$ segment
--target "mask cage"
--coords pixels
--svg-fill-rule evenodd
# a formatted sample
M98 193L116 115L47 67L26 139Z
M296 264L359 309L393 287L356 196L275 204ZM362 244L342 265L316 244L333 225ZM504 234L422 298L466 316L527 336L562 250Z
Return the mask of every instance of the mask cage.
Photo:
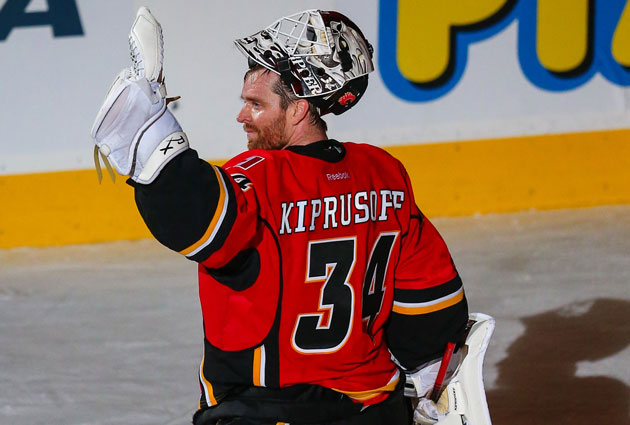
M289 56L308 56L327 55L332 54L332 49L329 41L331 38L327 31L326 27L318 10L309 10L281 18L266 28L267 32L274 42L285 49Z

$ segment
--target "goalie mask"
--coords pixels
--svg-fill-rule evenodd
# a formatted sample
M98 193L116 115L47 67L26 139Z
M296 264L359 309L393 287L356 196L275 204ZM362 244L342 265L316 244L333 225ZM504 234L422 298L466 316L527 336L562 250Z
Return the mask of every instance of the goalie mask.
M372 61L373 49L360 30L351 20L339 13L331 11L307 10L278 20L265 29L250 36L235 40L236 45L247 58L250 66L260 65L280 75L284 83L291 88L297 97L306 99L317 107L321 116L330 112L338 115L348 110L358 102L367 88L368 74L374 70Z

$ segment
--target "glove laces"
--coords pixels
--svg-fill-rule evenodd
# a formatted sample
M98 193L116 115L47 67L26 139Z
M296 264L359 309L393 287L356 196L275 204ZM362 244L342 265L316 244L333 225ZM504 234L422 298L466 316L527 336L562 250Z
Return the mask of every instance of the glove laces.
M135 41L131 35L129 37L129 45L130 55L132 63L132 69L133 73L136 77L140 78L144 76L144 66L141 53L140 55L140 50Z

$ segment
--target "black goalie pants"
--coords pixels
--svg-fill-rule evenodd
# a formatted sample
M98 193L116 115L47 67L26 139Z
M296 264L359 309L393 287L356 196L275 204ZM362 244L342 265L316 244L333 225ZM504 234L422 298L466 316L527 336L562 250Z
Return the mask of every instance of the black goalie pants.
M413 411L410 401L403 396L402 388L398 388L383 402L368 407L362 410L358 409L353 410L346 404L340 402L337 410L332 404L323 401L320 409L303 408L299 409L302 413L298 419L294 415L283 422L280 418L272 419L268 417L264 419L259 418L254 410L251 415L247 414L240 415L238 406L234 410L234 415L230 414L230 409L225 409L220 413L213 408L198 411L193 418L193 425L296 425L300 424L309 425L412 425ZM343 417L326 420L321 420L322 412L328 409L340 412ZM256 410L266 411L263 401ZM258 402L247 402L249 406ZM287 399L287 405L292 404Z

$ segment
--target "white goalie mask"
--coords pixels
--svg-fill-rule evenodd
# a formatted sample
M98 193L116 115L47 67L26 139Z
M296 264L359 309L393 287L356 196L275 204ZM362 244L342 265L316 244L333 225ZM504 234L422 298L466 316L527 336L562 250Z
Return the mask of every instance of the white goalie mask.
M297 97L306 99L318 107L321 115L332 112L338 116L356 104L367 88L368 74L374 70L372 59L373 49L358 27L349 19L340 13L331 11L307 10L280 19L263 30L248 37L235 40L237 47L247 57L251 67L258 64L280 75L285 84L291 88Z

